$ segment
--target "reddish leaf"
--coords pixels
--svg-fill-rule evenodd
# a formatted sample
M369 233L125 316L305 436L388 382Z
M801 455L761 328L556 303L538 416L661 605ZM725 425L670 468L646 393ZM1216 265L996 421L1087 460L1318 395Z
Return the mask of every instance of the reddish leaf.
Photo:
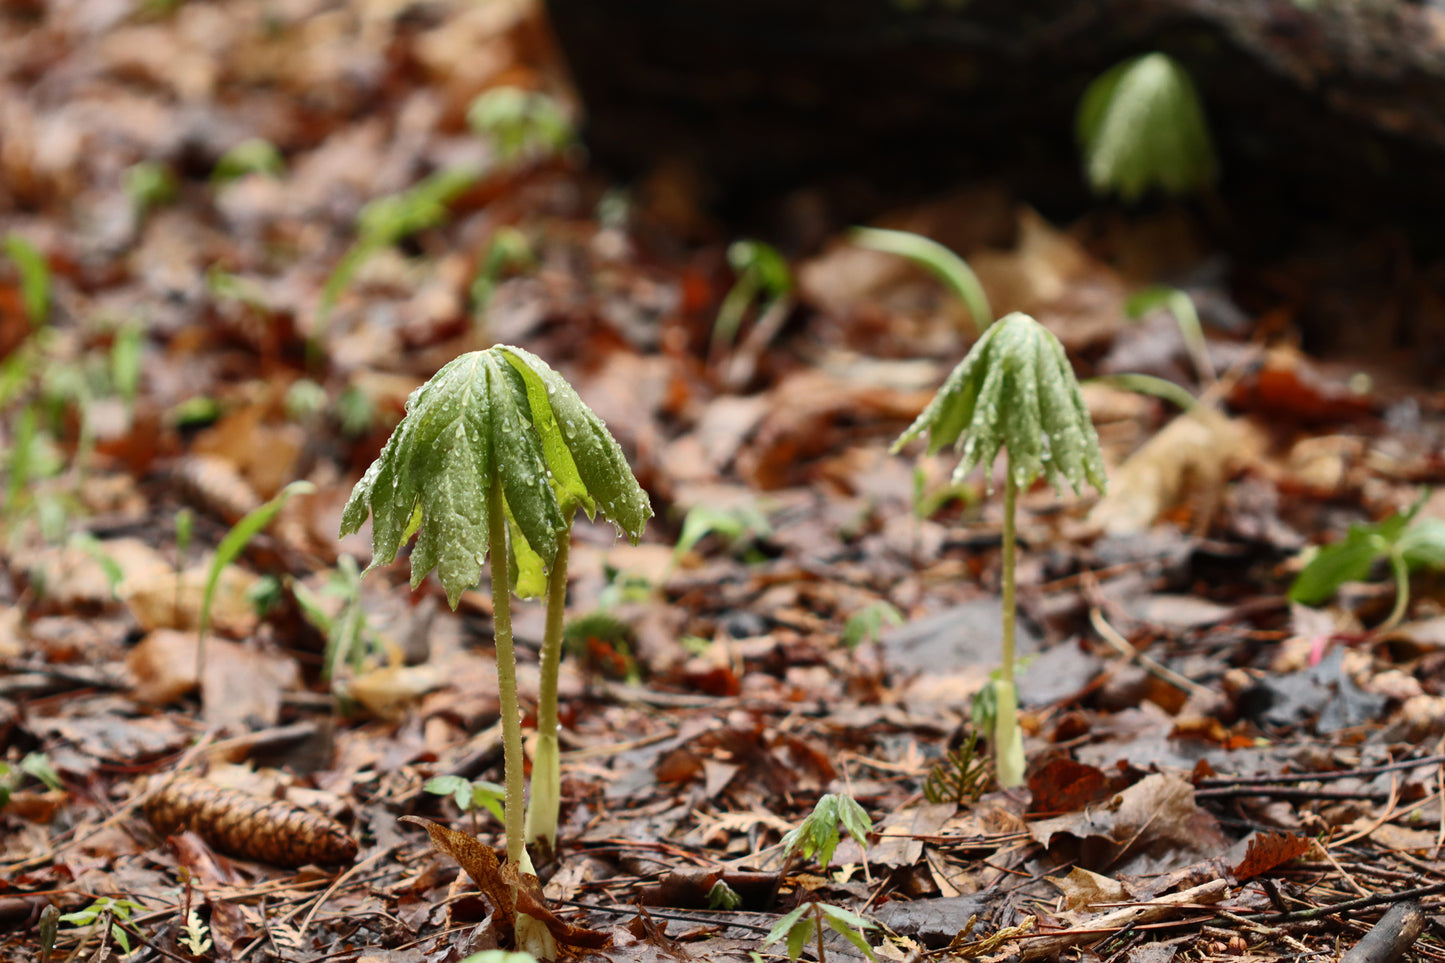
M1291 833L1268 833L1255 835L1250 839L1246 855L1239 865L1233 869L1233 874L1239 882L1265 873L1304 854L1310 847L1310 841Z

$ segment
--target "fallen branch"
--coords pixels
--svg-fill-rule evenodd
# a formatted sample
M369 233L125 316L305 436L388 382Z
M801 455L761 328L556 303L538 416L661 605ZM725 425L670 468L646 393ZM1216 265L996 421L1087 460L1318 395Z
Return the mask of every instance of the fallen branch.
M1394 963L1413 945L1424 929L1427 919L1419 903L1410 901L1395 904L1359 942L1342 956L1341 963Z
M1201 904L1212 904L1224 899L1229 885L1223 880L1212 881L1179 893L1159 897L1147 903L1123 907L1094 917L1075 929L1044 934L1029 940L1021 949L1022 959L1029 960L1056 957L1071 948L1093 945L1129 927L1158 921L1182 909Z

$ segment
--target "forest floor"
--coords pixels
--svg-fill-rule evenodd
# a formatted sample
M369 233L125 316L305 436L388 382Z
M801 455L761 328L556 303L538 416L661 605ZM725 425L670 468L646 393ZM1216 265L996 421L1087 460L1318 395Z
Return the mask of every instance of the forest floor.
M1192 410L1094 379L1084 386L1110 471L1107 495L1032 489L1021 497L1022 721L1030 767L1027 787L1002 792L970 755L973 698L999 666L1001 504L980 475L951 482L956 455L889 450L975 338L967 311L930 275L839 237L789 264L794 286L770 307L749 304L734 339L713 330L735 278L725 236L675 171L623 188L606 182L546 110L576 114L537 7L524 2L185 2L0 3L0 391L4 502L0 514L0 956L7 960L455 963L508 937L464 873L401 816L424 815L501 845L499 822L469 795L470 781L502 779L490 596L467 591L454 614L434 578L410 592L405 560L356 578L371 557L368 533L337 539L342 506L422 383L456 355L502 342L527 347L562 372L613 431L657 512L639 546L619 542L610 523L579 524L571 555L570 656L564 664L561 851L539 866L551 908L588 934L568 958L745 960L786 956L787 942L763 943L781 916L811 900L859 913L879 959L1334 960L1399 903L1424 908L1414 959L1445 959L1436 912L1445 894L1445 583L1440 580L1445 397L1394 368L1300 351L1285 276L1269 309L1237 306L1185 212L1052 225L997 187L979 185L879 221L944 239L971 260L997 312L1028 310L1060 337L1081 376L1154 374L1199 397ZM846 834L826 867L779 844L826 792L853 797L872 818L862 845ZM1183 277L1209 333L1207 366L1197 366L1167 310L1129 320L1126 299L1169 275ZM1309 607L1288 597L1310 546L1341 543L1355 524L1350 562ZM212 564L231 526L300 479L308 482L230 564ZM527 726L536 699L542 604L514 604ZM507 85L545 94L506 118L479 133L467 121L477 95ZM215 810L180 833L151 821L188 792ZM299 813L280 825L252 799L283 801ZM826 956L862 959L852 942L831 933ZM1413 569L1401 612L1390 559ZM1360 296L1395 298L1390 278Z

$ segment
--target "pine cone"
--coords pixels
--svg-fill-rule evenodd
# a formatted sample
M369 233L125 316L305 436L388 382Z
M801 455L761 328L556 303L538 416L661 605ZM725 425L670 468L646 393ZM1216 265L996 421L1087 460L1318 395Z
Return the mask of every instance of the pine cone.
M168 835L191 829L216 850L237 857L292 868L308 864L335 864L353 861L359 848L341 825L325 815L285 802L261 800L242 791L217 786L198 778L182 777L161 788L146 804L145 812L156 831Z

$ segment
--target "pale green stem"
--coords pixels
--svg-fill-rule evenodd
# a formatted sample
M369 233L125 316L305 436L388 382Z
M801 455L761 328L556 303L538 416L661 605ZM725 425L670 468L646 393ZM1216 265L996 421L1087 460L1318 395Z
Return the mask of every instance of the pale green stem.
M523 752L517 691L515 658L510 616L510 588L508 574L507 526L500 477L494 475L488 500L494 631L504 751L506 850L508 863L519 867L525 857L522 820L524 795L523 780Z
M1376 630L1380 632L1388 632L1400 624L1406 614L1410 595L1408 566L1401 552L1391 552L1389 558L1396 585L1396 599L1390 615Z
M560 771L558 733L558 686L565 617L568 559L573 511L566 512L565 526L559 534L555 560L548 575L545 630L540 656L540 683L538 709L538 747L532 774L532 793L527 812L526 839L533 843L544 838L549 851L555 850L560 799Z
M1015 524L1017 489L1010 459L1006 472L1002 550L1002 676L996 688L995 758L998 781L1003 788L1009 789L1024 783L1025 760L1017 720L1017 693L1014 680L1016 617L1015 567L1016 552L1016 533Z
M1007 466L1004 499L1004 511L1002 537L1002 679L1010 685L1014 682L1015 639L1016 629L1016 584L1015 580L1016 534L1015 517L1018 488L1013 475L1011 461Z

